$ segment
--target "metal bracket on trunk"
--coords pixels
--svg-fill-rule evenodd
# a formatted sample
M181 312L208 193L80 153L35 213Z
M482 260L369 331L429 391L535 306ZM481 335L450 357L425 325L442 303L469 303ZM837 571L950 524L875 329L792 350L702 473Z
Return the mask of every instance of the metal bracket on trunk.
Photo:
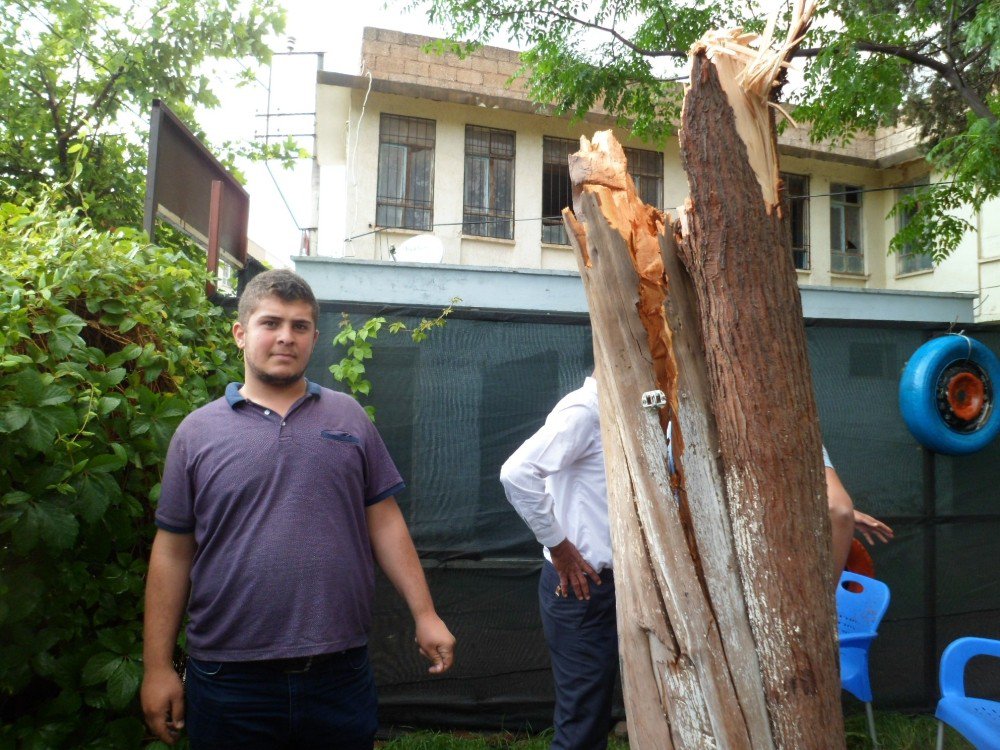
M667 404L667 400L665 395L662 390L653 390L642 393L641 400L642 407L647 409L660 408Z

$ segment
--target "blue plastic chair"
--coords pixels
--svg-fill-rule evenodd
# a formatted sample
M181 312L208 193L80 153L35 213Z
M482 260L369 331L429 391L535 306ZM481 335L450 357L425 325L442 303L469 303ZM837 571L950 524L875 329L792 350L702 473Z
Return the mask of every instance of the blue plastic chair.
M872 693L869 676L868 657L870 646L877 634L878 627L889 605L890 593L888 586L883 582L844 570L838 585L836 595L840 652L841 688L865 703L870 733L874 747L878 747L872 708Z
M967 696L965 691L964 672L970 659L979 655L1000 658L1000 640L972 637L963 637L952 642L942 653L939 676L942 696L937 705L935 716L938 720L937 749L943 748L944 724L951 726L979 750L1000 750L1000 702Z

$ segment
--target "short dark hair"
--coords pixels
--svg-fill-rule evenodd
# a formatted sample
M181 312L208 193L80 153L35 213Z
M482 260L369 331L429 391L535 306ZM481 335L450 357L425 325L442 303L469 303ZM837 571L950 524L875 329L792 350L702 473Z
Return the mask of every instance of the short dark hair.
M267 270L254 276L239 295L238 308L238 319L244 326L265 297L274 296L285 302L305 301L312 306L313 322L318 326L319 306L314 294L309 285L303 278L291 271L284 269Z

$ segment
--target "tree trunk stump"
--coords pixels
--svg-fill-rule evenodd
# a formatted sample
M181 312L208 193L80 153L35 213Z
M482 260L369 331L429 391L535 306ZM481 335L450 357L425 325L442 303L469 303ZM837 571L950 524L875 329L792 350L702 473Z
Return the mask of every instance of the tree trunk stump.
M782 222L776 153L759 144L775 136L770 108L756 110L758 134L747 138L747 115L733 107L730 74L700 50L694 54L691 85L685 99L680 143L691 194L677 222L639 201L622 151L609 133L599 133L570 158L575 212L563 211L588 298L593 329L615 562L620 645L631 746L642 750L728 748L832 749L844 747L828 519L819 433L789 234ZM662 409L642 407L642 394L659 389L668 401ZM664 430L670 422L675 470L671 473Z

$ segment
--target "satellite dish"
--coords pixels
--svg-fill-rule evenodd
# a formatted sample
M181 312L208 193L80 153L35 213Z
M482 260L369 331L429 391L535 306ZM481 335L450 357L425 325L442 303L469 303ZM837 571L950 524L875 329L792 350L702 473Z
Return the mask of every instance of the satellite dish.
M441 263L443 256L443 246L441 240L433 235L416 235L402 242L395 250L394 256L397 261L402 262L437 263Z

